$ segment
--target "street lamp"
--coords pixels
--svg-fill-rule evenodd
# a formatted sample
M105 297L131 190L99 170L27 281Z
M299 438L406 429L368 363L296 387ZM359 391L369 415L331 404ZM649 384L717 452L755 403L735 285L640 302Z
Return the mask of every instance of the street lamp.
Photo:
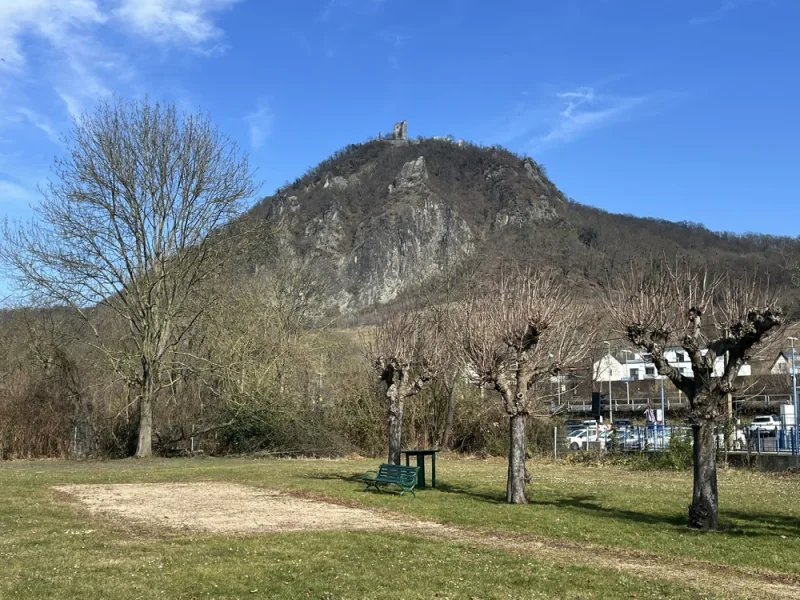
M629 354L632 354L632 351L625 349L620 350L625 354L625 363L626 375L625 379L626 387L626 400L629 406L631 402L630 400L629 383L631 379L630 368L628 365L629 360L628 357Z
M613 426L613 409L612 388L611 384L612 378L611 355L610 349L612 344L608 341L602 342L608 346L607 360L607 364L609 373L608 378L609 376L609 424Z
M662 432L662 447L665 443L666 429L666 420L665 403L664 382L665 376L661 375L659 376L661 383L661 400Z
M794 427L793 446L792 453L797 457L800 456L798 453L798 443L800 440L800 436L798 436L798 430L800 430L798 426L798 401L796 381L795 354L794 342L798 339L795 337L787 337L791 342L791 349L792 355L791 364L791 368L793 395ZM796 464L799 461L796 457Z

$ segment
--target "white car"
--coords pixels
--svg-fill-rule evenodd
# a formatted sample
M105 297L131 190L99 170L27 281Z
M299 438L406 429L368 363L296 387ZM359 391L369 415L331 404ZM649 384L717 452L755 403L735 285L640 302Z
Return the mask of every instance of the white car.
M747 437L753 437L766 434L772 435L780 429L781 429L782 425L780 418L775 415L761 415L755 417L750 425L746 429Z
M611 432L601 430L598 435L597 429L581 429L568 435L567 442L568 447L572 450L587 449L589 444L604 448L608 442Z
M737 428L732 433L732 447L728 449L737 450L743 450L747 445L745 433L742 430ZM721 428L715 428L716 441L719 449L725 449L725 431Z

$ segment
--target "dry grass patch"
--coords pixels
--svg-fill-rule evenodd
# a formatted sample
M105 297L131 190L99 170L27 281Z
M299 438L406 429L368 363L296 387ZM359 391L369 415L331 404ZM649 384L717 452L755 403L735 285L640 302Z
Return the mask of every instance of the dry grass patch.
M199 482L195 483L155 483L76 485L57 486L52 489L76 499L92 514L126 519L149 526L155 525L169 529L198 531L211 533L250 534L315 530L354 530L363 531L388 530L412 533L441 528L439 524L401 517L388 516L364 509L348 507L313 499L301 498L277 491L239 484L220 482Z

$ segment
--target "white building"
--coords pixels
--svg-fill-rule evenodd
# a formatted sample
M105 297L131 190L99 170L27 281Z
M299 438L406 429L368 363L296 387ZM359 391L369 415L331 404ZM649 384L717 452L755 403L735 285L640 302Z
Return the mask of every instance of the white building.
M620 360L613 355L606 354L593 364L593 375L595 381L628 381L658 379L656 368L647 355L625 349L618 351L617 356L621 355L625 358ZM690 361L686 351L680 347L666 348L664 355L669 364L680 371L684 376L693 377L693 373ZM714 364L713 376L718 377L722 375L724 368L724 357L716 357ZM746 377L751 375L751 368L750 364L743 364L737 376ZM707 350L703 348L702 352L705 356Z
M770 369L770 374L779 375L791 374L791 364L792 360L791 353L782 351L774 361Z
M594 381L620 381L629 376L625 365L624 365L611 354L606 354L593 364L593 377Z

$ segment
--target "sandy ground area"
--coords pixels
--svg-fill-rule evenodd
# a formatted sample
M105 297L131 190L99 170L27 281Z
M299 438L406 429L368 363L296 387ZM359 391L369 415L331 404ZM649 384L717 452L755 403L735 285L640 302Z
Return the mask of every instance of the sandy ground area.
M384 515L368 510L347 507L325 502L296 497L276 491L236 484L216 482L190 483L87 485L57 486L55 490L74 497L93 514L129 519L147 526L154 525L171 529L200 531L212 533L231 533L254 534L271 532L313 530L390 530L415 532L423 527L427 530L442 527L434 523L422 523Z
M669 580L694 589L727 598L800 599L800 586L795 576L665 556L631 549L601 549L587 544L455 527L336 504L317 498L301 497L277 491L221 482L58 486L54 489L78 500L90 513L115 519L127 519L151 528L218 533L248 534L316 530L380 530L414 534L442 541L517 553L560 564L584 564L633 574L646 578Z

